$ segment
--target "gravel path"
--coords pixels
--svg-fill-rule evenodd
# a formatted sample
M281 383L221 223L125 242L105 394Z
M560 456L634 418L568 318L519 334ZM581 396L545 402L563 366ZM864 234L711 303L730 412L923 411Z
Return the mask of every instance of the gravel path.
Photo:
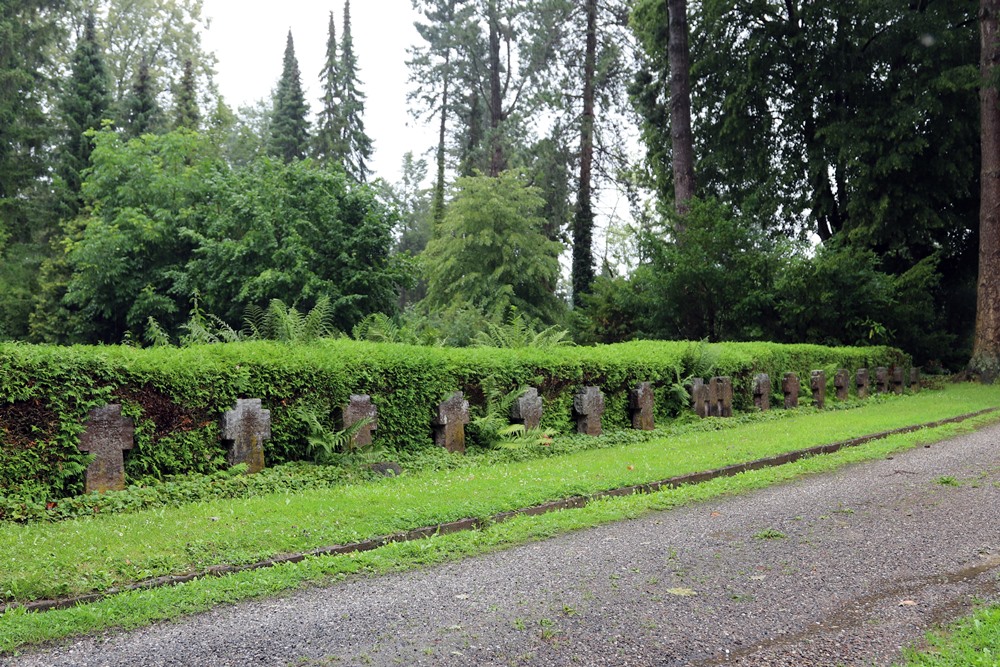
M415 572L347 582L267 600L226 607L188 619L129 633L79 641L49 651L0 661L11 666L221 665L663 665L889 665L900 658L900 647L919 640L927 628L967 612L973 598L1000 600L1000 425L944 443L735 498L722 499L576 533L482 557ZM946 475L960 482L959 486L938 483Z

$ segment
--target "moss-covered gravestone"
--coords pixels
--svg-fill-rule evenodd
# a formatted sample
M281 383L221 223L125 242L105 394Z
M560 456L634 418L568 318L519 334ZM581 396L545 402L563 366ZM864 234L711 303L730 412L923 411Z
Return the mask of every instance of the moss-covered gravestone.
M512 423L524 425L526 430L531 430L539 428L543 411L543 401L536 388L530 387L522 395L515 400L511 407L510 416Z
M847 369L839 369L836 373L834 379L834 383L836 394L837 401L846 401L849 397L849 390L850 374Z
M574 397L573 404L573 414L577 424L577 433L598 436L602 434L602 417L605 410L605 403L603 394L597 386L583 387Z
M766 411L770 410L771 387L771 381L768 374L761 373L754 376L753 392L754 406L761 411Z
M733 391L731 378L727 377L714 377L710 380L709 387L709 392L711 404L710 411L711 416L727 418L732 417L733 403Z
M875 384L877 393L887 393L889 390L889 370L885 367L877 367L875 374Z
M857 371L856 378L857 397L860 399L864 399L868 397L870 390L870 376L867 368L862 368Z
M893 368L891 378L892 389L893 393L899 395L904 393L904 369L898 366Z
M363 420L368 420L365 424L358 427L357 431L351 438L351 448L355 449L370 446L373 441L373 433L377 428L377 409L369 395L358 395L352 394L347 405L341 407L339 413L339 421L342 429L350 429Z
M89 412L84 433L79 444L79 449L94 456L94 460L88 466L85 472L85 492L101 492L125 489L124 462L124 451L134 448L134 423L132 419L122 415L122 406L118 404L111 404L103 407L94 409Z
M798 404L800 387L797 375L793 373L784 373L782 384L782 389L784 396L784 409L790 409L797 408Z
M631 417L632 427L637 430L650 431L654 429L654 391L651 382L641 382L631 390L629 400L629 409Z
M813 370L810 375L810 388L812 393L813 403L816 408L823 409L825 406L826 384L826 378L825 371L821 370Z
M465 453L465 425L469 423L469 404L462 391L456 391L453 395L439 405L432 421L434 433L434 442L438 445L453 453Z
M271 438L271 418L270 411L262 408L261 399L238 399L234 408L223 414L221 421L221 438L228 447L227 460L230 466L246 464L248 473L259 473L264 467L263 443Z

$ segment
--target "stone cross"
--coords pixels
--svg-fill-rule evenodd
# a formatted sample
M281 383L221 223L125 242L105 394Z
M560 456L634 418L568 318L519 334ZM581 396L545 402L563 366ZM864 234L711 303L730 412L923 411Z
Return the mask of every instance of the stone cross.
M654 429L654 391L650 382L641 382L630 392L629 407L633 429L639 430L650 431Z
M224 413L221 422L222 440L229 445L227 461L231 467L246 462L250 474L260 472L264 467L263 443L271 438L271 416L269 410L262 409L262 399L238 399L234 408Z
M694 410L698 417L705 418L710 415L710 397L709 386L705 384L703 378L693 378L692 383L692 399Z
M727 377L714 377L710 380L709 387L709 392L711 402L710 409L711 416L720 417L732 417L733 390L732 385L731 378Z
M857 371L856 379L857 397L860 399L864 399L868 397L870 389L870 378L868 369L862 368Z
M825 371L821 370L812 370L810 376L810 385L814 406L819 409L825 408L826 384L826 378Z
M434 434L434 443L453 453L465 453L465 425L469 423L469 404L462 391L456 391L452 396L438 406L436 415L433 420Z
M892 369L892 389L895 394L903 394L904 390L904 368L897 366Z
M783 377L782 388L784 396L784 405L785 409L790 409L797 408L800 388L799 380L796 374L792 373L785 373Z
M875 380L876 386L877 393L887 393L889 390L889 370L885 367L877 367L876 372Z
M920 370L916 367L912 367L910 371L910 389L915 392L918 392L920 389Z
M577 432L593 436L599 436L602 432L601 420L605 409L604 396L598 387L589 386L583 388L574 396L573 405L573 411L577 424Z
M838 401L846 401L849 397L849 386L850 374L847 369L839 369L836 373L834 379L834 384L836 392L836 397Z
M355 449L370 446L373 440L373 431L377 430L377 421L378 411L371 399L370 395L361 395L351 394L348 405L340 407L340 424L342 429L349 429L359 422L367 418L370 422L361 427L351 438L350 448Z
M85 430L81 437L79 449L95 457L85 471L85 493L121 490L125 489L124 462L123 451L132 449L134 445L134 423L132 419L122 415L122 406L118 404L112 404L99 408L89 411Z
M757 408L762 411L768 411L770 408L771 382L768 375L763 373L755 375L754 379L753 392L754 403Z
M526 430L531 430L539 428L540 423L543 411L543 401L536 388L530 387L511 405L510 418L513 423L524 425Z

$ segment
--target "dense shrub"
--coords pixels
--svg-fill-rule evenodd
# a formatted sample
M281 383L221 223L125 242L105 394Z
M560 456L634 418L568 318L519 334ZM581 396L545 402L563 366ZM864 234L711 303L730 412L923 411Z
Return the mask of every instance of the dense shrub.
M370 393L379 409L377 440L389 450L412 451L430 446L432 408L456 389L462 389L476 410L482 411L488 396L526 386L537 386L546 403L542 426L564 433L572 431L571 409L574 392L584 385L600 385L606 396L605 428L624 428L628 422L628 392L637 381L652 381L657 389L657 416L662 421L680 409L673 387L708 356L716 361L715 373L733 376L737 408L748 408L753 374L765 371L775 378L790 370L806 381L810 370L843 368L908 365L908 356L888 347L844 348L743 342L712 346L709 356L698 343L642 341L589 348L509 349L483 348L453 349L339 340L300 345L260 342L192 346L187 348L63 347L0 344L0 494L42 501L81 492L87 456L76 448L89 409L117 400L136 421L136 446L126 455L126 474L131 482L189 472L211 473L225 467L217 420L240 397L259 397L272 414L272 438L264 447L268 464L307 458L304 424L294 416L299 406L310 409L334 429L333 412L354 393Z

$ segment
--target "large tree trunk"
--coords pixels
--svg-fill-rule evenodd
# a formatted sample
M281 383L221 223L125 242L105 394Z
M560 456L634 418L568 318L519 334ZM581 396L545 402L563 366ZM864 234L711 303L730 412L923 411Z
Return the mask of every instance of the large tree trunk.
M596 31L597 15L597 0L586 0L585 4L587 20L586 47L584 69L583 113L581 123L581 143L578 199L573 228L573 258L572 267L573 301L577 306L581 305L583 295L590 292L594 276L592 242L593 222L594 218L592 208L592 169L594 150L594 129L595 125L594 110L596 57L597 39Z
M675 208L682 215L688 211L690 199L694 196L695 188L693 140L691 126L690 63L686 6L686 0L668 0L669 28L670 105L671 111L672 161L674 180Z
M490 0L489 7L490 91L489 107L491 134L491 151L489 175L496 177L507 167L503 149L500 126L503 119L503 91L501 87L501 70L502 66L500 56L501 44L500 23L497 5L497 0Z
M432 215L435 225L439 225L443 221L445 197L446 145L447 118L449 110L449 92L451 77L450 67L451 63L451 48L450 42L445 51L444 76L442 84L441 111L437 152L437 169L432 206ZM445 20L454 21L454 11L455 1L448 3L448 13Z
M998 41L998 15L1000 11L1000 0L980 0L981 68L981 188L979 277L976 328L971 369L979 373L984 381L993 382L1000 371L1000 98L998 94L997 67L1000 63L1000 45Z

